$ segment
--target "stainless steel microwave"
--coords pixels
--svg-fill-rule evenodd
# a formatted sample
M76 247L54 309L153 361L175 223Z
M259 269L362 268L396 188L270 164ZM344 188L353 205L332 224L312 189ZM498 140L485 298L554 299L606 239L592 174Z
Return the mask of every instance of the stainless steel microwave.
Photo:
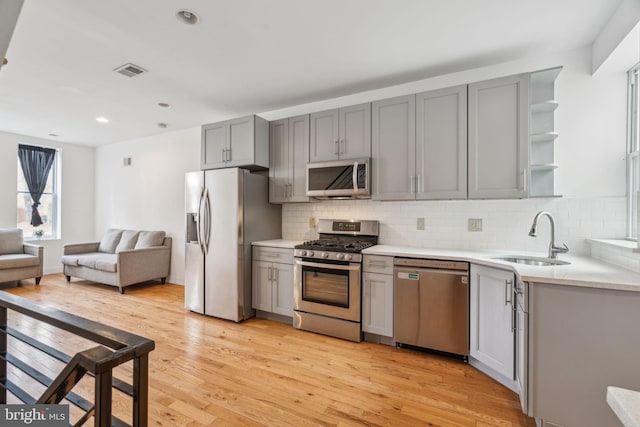
M370 159L353 159L349 160L341 160L328 162L308 163L306 168L307 196L324 199L333 198L370 198Z

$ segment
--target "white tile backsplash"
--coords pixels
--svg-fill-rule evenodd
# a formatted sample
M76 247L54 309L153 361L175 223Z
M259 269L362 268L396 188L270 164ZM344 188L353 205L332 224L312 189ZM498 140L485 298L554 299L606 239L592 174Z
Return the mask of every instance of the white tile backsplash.
M540 220L537 238L527 236L535 213L541 210L549 211L555 218L556 241L567 243L572 254L589 255L589 249L585 238L622 238L626 231L626 197L605 197L600 198L558 198L503 200L427 201L399 202L381 202L369 200L346 200L326 201L303 204L288 204L283 206L283 239L307 240L317 238L316 228L309 228L309 218L346 219L377 219L381 223L379 241L382 244L451 249L485 249L494 250L547 252L549 241L549 223L546 218ZM483 232L467 232L468 218L483 218ZM416 220L419 216L425 218L425 230L417 230Z

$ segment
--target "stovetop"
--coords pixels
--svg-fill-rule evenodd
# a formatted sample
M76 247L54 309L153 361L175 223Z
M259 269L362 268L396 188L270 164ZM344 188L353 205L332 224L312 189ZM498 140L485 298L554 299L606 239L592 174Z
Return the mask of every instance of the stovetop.
M376 244L375 242L368 240L341 238L322 238L317 240L309 241L303 243L295 246L295 249L302 249L322 251L340 252L359 253L363 250Z

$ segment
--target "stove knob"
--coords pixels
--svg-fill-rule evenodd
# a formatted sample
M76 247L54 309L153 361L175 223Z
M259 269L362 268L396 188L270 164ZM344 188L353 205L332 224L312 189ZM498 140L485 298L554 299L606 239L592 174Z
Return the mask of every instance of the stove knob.
M309 251L308 254L309 257L313 257L314 256L314 252L313 251Z
M326 258L325 259L329 257L329 254L326 252L324 252L321 254L322 258Z
M353 258L353 255L349 254L346 256L347 261L348 259L350 262Z
M304 257L307 256L307 252L306 250L302 250L301 252L300 250L300 256Z
M341 253L337 255L337 259L339 260L343 260L345 259L345 255Z

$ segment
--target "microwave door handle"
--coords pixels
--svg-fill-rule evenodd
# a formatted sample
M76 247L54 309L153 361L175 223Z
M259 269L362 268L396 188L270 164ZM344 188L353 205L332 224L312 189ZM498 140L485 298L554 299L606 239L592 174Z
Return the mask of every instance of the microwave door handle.
M358 190L358 161L354 162L353 173L353 178L352 176L353 184L353 188L354 192L357 192Z

